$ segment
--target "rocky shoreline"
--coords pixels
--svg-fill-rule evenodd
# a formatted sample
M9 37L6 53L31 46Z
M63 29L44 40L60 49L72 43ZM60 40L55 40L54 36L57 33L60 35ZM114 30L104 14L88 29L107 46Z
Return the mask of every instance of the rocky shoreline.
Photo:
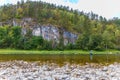
M105 66L98 64L87 63L86 65L80 65L74 64L70 65L69 63L64 64L66 65L60 66L54 63L49 64L43 63L44 64L39 64L39 62L34 62L18 61L8 61L6 62L0 62L0 80L120 80L120 63L116 63L106 66Z

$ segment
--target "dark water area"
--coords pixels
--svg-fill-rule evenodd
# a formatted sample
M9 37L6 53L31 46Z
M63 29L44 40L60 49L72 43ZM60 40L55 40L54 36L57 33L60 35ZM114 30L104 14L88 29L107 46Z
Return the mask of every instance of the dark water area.
M0 54L0 61L8 61L17 60L32 61L48 62L50 63L65 64L63 63L68 62L72 64L78 64L93 63L100 63L104 64L107 63L112 64L110 63L118 62L119 64L120 60L120 54L95 54L92 56L92 60L90 59L90 55L88 54Z

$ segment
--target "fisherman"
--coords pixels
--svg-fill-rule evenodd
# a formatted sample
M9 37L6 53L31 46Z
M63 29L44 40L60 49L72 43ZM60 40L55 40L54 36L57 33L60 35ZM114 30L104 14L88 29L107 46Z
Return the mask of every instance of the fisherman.
M90 60L94 59L93 58L93 52L94 51L90 50Z

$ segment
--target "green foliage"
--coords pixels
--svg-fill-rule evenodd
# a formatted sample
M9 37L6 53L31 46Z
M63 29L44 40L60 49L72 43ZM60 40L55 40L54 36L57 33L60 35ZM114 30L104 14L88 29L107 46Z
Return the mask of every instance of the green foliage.
M33 49L42 50L40 49L49 50L56 49L61 50L68 49L72 49L95 50L115 49L120 49L120 19L116 18L110 19L112 20L107 20L103 17L93 13L94 12L87 13L81 12L77 10L69 9L69 7L61 6L57 6L53 4L46 3L41 1L33 1L27 0L25 3L24 0L20 0L22 1L20 3L18 0L17 5L8 4L0 7L0 22L3 22L5 25L10 19L11 21L15 18L17 18L19 20L26 17L30 17L35 19L37 20L36 22L41 24L42 25L47 24L51 24L56 26L57 28L58 26L60 36L59 37L59 43L57 43L54 41L48 41L44 40L41 36L33 36L32 34L32 30L27 25L27 31L26 35L21 35L21 27L17 27L7 26L0 27L0 48L8 48L27 49ZM79 36L75 44L71 44L71 43L65 46L64 44L63 33L64 30L71 31L69 32L75 33Z
M78 49L88 50L89 37L89 35L88 37L85 33L84 35L79 36L78 40L76 41L76 45Z
M7 26L5 27L0 27L0 47L2 48L9 47L10 46L11 38L8 36L9 32L8 28L10 27Z
M65 49L70 50L76 49L76 45L71 43L68 43L65 47Z
M16 11L16 18L18 18L19 19L23 17L23 9L19 7Z
M33 49L42 49L42 47L44 44L44 39L40 36L33 36L31 42L31 46L32 44Z
M21 34L21 28L17 26L16 27L12 27L8 35L9 35L12 41L12 43L11 47L16 48L18 48L19 45L21 45L19 42L22 35Z
M88 44L89 50L93 50L91 49L96 50L103 50L104 49L102 43L103 39L101 35L98 35L94 34L90 36L89 45Z

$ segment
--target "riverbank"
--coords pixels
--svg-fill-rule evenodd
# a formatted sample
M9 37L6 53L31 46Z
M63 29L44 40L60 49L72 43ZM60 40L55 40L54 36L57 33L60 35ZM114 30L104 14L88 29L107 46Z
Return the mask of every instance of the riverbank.
M42 63L42 64L39 62L34 62L18 61L8 61L6 62L0 62L0 80L120 80L120 63L116 63L106 66L104 66L101 64L86 63L86 65L81 66L83 65L71 64L67 63L62 66L60 66L54 63L48 64L50 63Z
M79 50L70 50L58 51L54 51L42 50L38 50L40 51L36 50L22 50L8 49L0 49L0 54L89 54L89 51ZM116 50L108 50L106 51L93 51L93 54L113 54L120 53L120 51Z

